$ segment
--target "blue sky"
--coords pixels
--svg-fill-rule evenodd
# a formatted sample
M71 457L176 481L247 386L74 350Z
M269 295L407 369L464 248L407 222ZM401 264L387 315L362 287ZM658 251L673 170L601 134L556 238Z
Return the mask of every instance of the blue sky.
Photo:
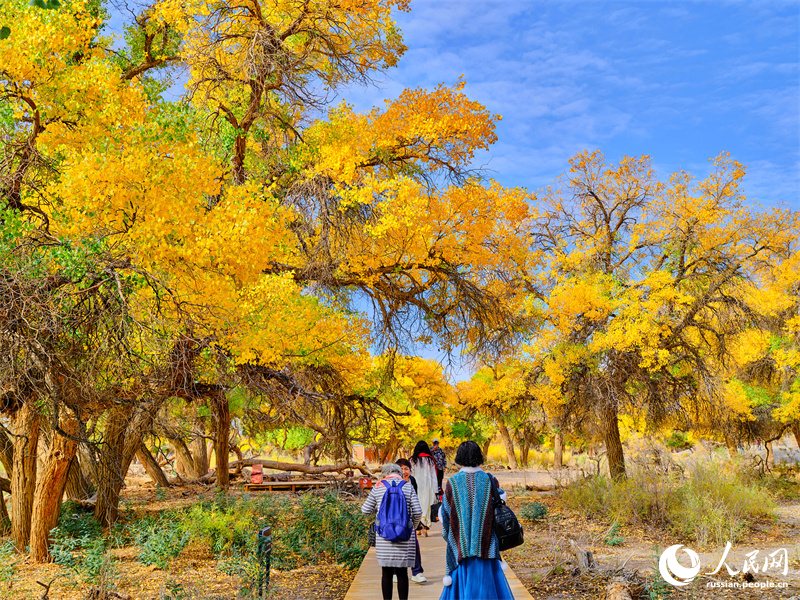
M661 178L680 168L702 177L710 171L708 159L724 151L749 167L744 189L749 199L767 206L783 205L800 211L800 0L756 2L648 0L631 1L411 0L411 13L396 13L408 50L397 68L387 71L376 88L342 90L340 96L363 111L399 95L404 88L431 88L441 82L453 85L463 73L467 82L466 93L503 117L497 129L499 142L475 164L488 168L488 175L506 185L537 189L550 183L566 169L568 159L582 149L600 149L609 160L617 161L624 155L650 154Z

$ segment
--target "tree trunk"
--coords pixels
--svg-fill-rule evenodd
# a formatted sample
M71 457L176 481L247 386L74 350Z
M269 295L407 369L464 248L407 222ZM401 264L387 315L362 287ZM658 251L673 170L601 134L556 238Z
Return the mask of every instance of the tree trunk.
M104 435L104 443L101 449L100 458L98 466L99 484L95 509L95 518L105 527L110 526L118 520L119 515L118 511L119 495L124 483L123 458L123 451L126 427L132 416L132 411L129 406L121 405L113 408L109 414Z
M380 456L380 462L383 463L389 462L394 460L399 445L399 441L394 431L392 431L389 439L384 447L383 451Z
M509 466L513 469L518 469L518 465L514 450L513 440L512 440L506 425L499 411L495 411L495 418L498 429L506 450L509 462Z
M145 445L142 443L138 451L137 449L136 456L137 460L141 463L149 476L158 487L166 488L171 487L166 476L155 459Z
M76 454L78 445L77 441L61 435L57 431L53 431L44 465L36 484L32 516L30 546L30 554L33 561L39 563L49 561L49 533L56 526L71 464ZM64 432L75 437L78 433L78 422L74 416L61 412L60 425Z
M799 451L800 449L800 422L794 422L791 426L791 430L795 438L795 440L798 446Z
M203 473L198 473L196 469L196 464L193 456L185 442L179 438L173 438L167 437L172 444L175 450L176 460L176 471L183 476L190 479L194 479L206 474L208 470Z
M766 453L765 460L766 466L768 470L772 470L774 466L774 456L773 441L765 441L765 449Z
M8 477L10 478L13 468L13 441L7 430L0 423L0 461Z
M733 436L726 432L724 436L725 443L729 453L730 458L734 458L738 455L738 451L736 441Z
M79 456L76 454L71 463L67 477L67 481L65 491L66 495L69 500L84 500L88 498L92 495L92 490L88 480L84 474Z
M553 440L554 454L554 469L559 470L563 468L563 434L561 430L557 429L554 436Z
M99 487L100 482L98 462L96 459L96 453L89 447L87 443L79 443L78 454L82 473L84 478L88 478L88 482L96 491Z
M0 535L8 535L11 531L11 523L4 496L4 492L0 489Z
M215 438L214 442L215 446L216 464L217 484L220 489L226 490L229 485L229 461L228 457L229 451L230 419L229 407L227 398L224 393L220 393L214 400L215 414Z
M492 439L490 436L484 443L482 449L482 453L485 460L489 459L488 458L488 453L491 443Z
M31 521L36 478L38 441L40 416L32 400L28 400L19 409L13 417L13 426L15 437L13 453L13 464L11 478L12 510L12 539L18 551L23 551L30 541Z
M206 431L205 420L199 417L195 419L194 429L195 437L191 442L191 454L193 458L194 470L199 478L209 472L210 465L208 457L207 447L205 435Z
M523 468L527 468L529 465L528 460L529 452L531 444L527 437L523 437L520 444L520 463Z
M154 417L164 400L163 398L154 398L149 401L142 401L133 410L123 406L115 408L106 427L106 444L101 455L100 469L103 474L98 491L97 503L95 507L95 516L105 528L118 521L119 515L119 499L124 480L136 452L140 447L145 434L151 429Z
M602 415L602 425L604 438L609 466L609 470L611 478L626 478L626 473L623 449L620 436L617 410L615 405L611 401L604 403Z

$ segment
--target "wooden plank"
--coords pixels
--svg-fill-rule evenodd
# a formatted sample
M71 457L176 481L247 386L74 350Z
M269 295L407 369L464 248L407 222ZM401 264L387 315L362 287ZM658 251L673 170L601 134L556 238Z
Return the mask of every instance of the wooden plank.
M273 482L251 483L244 484L246 491L270 491L281 490L294 492L301 489L322 488L331 486L334 483L331 481L277 481Z
M445 571L445 542L441 535L441 524L434 524L429 533L430 537L419 537L424 574L428 581L422 585L411 582L410 587L409 598L416 600L439 600L443 590L443 579ZM346 595L344 600L375 600L381 596L381 570L378 566L374 548L370 548L359 570ZM505 572L515 600L532 600L531 596L510 568ZM394 595L396 598L396 587Z

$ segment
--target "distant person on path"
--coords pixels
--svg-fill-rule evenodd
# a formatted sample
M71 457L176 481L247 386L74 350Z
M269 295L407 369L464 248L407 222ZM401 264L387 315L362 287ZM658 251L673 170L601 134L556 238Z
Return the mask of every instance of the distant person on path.
M508 566L500 560L497 537L494 532L494 508L492 498L492 486L496 486L503 501L506 497L495 478L480 468L484 461L480 447L473 441L466 441L458 447L455 462L462 467L457 474L449 478L446 484L441 511L443 534L447 544L446 555L446 575L443 581L445 587L439 600L513 600L512 592L503 572Z
M409 587L408 568L413 566L415 562L416 537L414 531L419 522L422 512L417 495L413 488L403 480L401 468L395 463L383 465L381 473L382 479L371 491L361 508L363 514L379 514L376 523L376 551L378 564L382 569L381 585L383 600L392 600L393 588L393 577L396 577L399 600L408 600ZM387 489L399 486L405 500L408 519L407 527L409 534L407 540L391 541L382 536L380 526L381 507L387 496Z
M423 533L427 538L427 532L431 524L430 511L431 505L437 502L437 483L435 463L427 442L421 439L416 445L410 460L412 467L412 475L416 478L419 499L422 510L421 524Z
M411 581L420 584L427 582L427 578L423 574L424 570L421 563L421 555L419 546L419 542L416 535L414 537L416 548L415 562L412 571ZM415 492L417 492L417 484L416 480L411 474L411 464L408 459L400 458L396 462L402 469L404 480L411 484Z
M435 463L438 489L438 493L442 494L442 486L443 478L447 463L445 452L440 448L438 439L433 439L431 453Z

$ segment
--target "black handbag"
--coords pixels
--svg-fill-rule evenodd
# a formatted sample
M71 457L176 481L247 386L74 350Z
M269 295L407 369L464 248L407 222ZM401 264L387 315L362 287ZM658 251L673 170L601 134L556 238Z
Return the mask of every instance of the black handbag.
M430 514L430 518L431 522L439 522L439 514L442 503L441 502L437 502L431 505Z
M524 541L523 530L517 518L513 512L502 500L499 493L496 481L493 477L490 483L492 493L494 513L494 531L498 540L499 551L504 551L522 545Z
M368 544L371 548L376 546L376 529L375 522L373 522L369 525L368 532Z

